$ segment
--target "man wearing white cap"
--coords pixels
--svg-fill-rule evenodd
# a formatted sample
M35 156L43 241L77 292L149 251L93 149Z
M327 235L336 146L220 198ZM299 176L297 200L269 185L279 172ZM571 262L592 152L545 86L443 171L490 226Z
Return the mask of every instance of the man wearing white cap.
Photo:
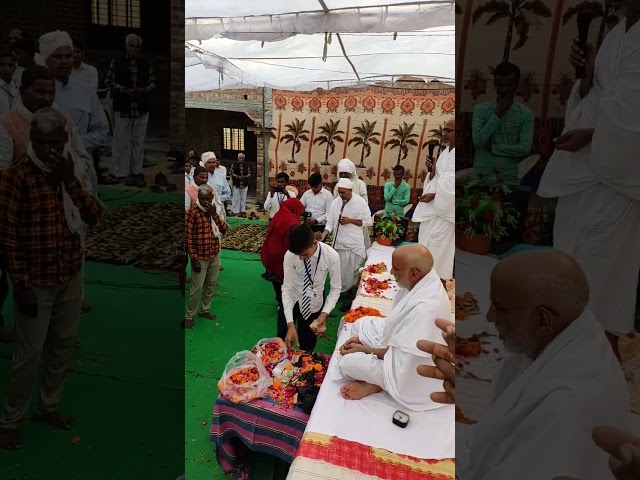
M200 165L206 168L209 175L208 181L207 183L215 189L219 200L224 207L225 217L226 220L226 210L227 204L231 197L231 190L225 176L227 170L219 166L219 161L213 152L204 152L201 156L201 160Z
M352 181L341 177L337 186L339 197L334 199L327 215L326 228L321 238L324 241L330 232L334 232L333 247L339 254L341 266L341 272L342 294L350 291L356 283L359 271L366 259L364 232L363 228L371 226L373 222L369 208L365 200L359 196L354 194L354 185ZM350 300L347 295L347 302L343 305L342 310L348 310Z
M358 177L355 164L347 158L344 158L338 163L337 172L340 179L347 178L353 182L353 193L362 198L368 203L368 198L367 187L364 181ZM369 227L364 227L363 230L364 235L365 249L369 249L371 245L370 233L369 232ZM334 197L338 198L338 187L336 183L334 190Z
M67 32L57 30L42 35L39 40L39 48L47 67L51 71L56 83L56 103L70 115L87 151L94 157L100 148L105 145L109 129L108 121L96 92L84 83L70 80L73 63L73 41ZM99 170L99 156L93 163L93 194L97 193L97 174Z
M126 56L112 60L105 81L105 86L112 90L113 106L115 114L111 172L113 177L119 180L127 179L127 184L143 187L147 185L143 174L144 160L144 146L148 123L151 94L156 88L155 74L149 61L140 55L142 39L134 34L128 34L125 40Z

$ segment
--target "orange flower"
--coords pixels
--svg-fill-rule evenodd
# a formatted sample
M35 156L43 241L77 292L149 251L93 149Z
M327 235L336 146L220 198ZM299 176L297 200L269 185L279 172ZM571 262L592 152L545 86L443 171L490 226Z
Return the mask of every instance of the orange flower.
M288 364L284 366L284 370L288 370L287 371L292 369L292 365L290 364Z
M384 317L378 309L367 307L358 307L350 311L344 316L345 323L353 323L360 318L365 316L369 316Z
M273 388L277 390L279 390L280 389L282 385L280 379L276 378L273 381Z
M314 367L317 372L320 372L322 369L322 365L320 364L315 364Z

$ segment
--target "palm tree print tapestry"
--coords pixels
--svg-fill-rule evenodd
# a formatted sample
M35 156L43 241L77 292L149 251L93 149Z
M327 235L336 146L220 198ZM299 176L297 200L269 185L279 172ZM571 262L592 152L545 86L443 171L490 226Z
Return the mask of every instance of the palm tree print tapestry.
M423 187L427 149L425 145L434 139L434 131L439 131L449 118L455 115L455 94L453 86L438 84L434 86L423 83L421 88L386 88L382 87L340 88L329 91L298 92L274 90L272 107L275 138L269 143L270 179L280 171L286 171L293 182L305 182L311 173L319 172L328 186L337 181L337 163L344 158L348 158L356 164L358 176L370 187L381 187L390 178L393 167L401 163L407 173L406 179L414 190Z
M463 148L457 149L457 164L462 168L472 165L473 149L470 137L473 108L479 103L496 98L493 84L493 72L496 65L503 61L508 61L519 66L522 72L521 82L517 93L519 101L528 106L535 113L537 126L533 152L548 158L553 149L551 139L561 133L568 98L576 80L575 71L569 61L570 50L573 39L577 37L577 15L582 12L588 13L593 19L589 33L589 42L599 48L604 38L619 21L614 0L468 0L457 2L457 20L462 28L456 28L456 45L458 104L460 122L458 126L464 139Z

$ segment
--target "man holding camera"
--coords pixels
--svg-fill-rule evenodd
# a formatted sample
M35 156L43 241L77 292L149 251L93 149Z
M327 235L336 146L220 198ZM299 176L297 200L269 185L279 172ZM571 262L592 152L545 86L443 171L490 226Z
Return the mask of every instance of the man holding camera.
M334 198L330 191L323 187L322 176L320 173L314 173L309 178L309 189L301 196L301 201L305 209L303 216L306 224L310 226L313 231L322 233L324 231L328 212Z
M272 219L279 210L282 203L293 195L286 189L286 187L289 181L289 176L284 172L279 172L276 177L276 187L272 186L267 196L264 206L264 210L269 212L269 218Z

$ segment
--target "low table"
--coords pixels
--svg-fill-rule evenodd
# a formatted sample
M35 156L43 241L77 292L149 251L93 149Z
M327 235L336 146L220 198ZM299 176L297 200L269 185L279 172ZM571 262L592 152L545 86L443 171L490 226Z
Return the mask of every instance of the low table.
M218 397L215 402L209 437L210 441L216 444L216 458L226 473L237 473L236 478L248 478L248 467L242 464L241 460L248 450L272 455L286 462L291 463L299 447L309 416L299 409L286 409L269 400L255 400L245 404L235 404L223 397Z

